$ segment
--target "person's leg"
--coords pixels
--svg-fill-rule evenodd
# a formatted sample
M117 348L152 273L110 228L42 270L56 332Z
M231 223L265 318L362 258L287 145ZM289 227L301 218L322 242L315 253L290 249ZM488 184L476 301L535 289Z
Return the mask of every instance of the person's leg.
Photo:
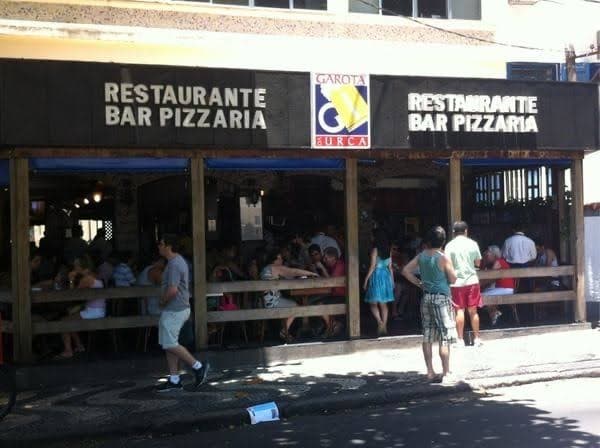
M71 333L62 333L61 336L63 343L63 352L59 355L57 356L67 358L73 356L73 352L71 340Z
M477 307L468 307L467 309L469 316L474 337L475 341L479 340L479 318L478 314Z
M72 332L72 337L74 344L76 353L77 352L84 352L85 348L78 333L74 332L73 334Z
M464 337L463 339L464 333L465 320L464 313L464 309L460 308L456 308L456 326L458 337L458 344L460 344L464 345Z
M369 304L372 315L373 315L377 322L378 326L382 326L382 320L379 309L378 303L371 303Z
M397 305L397 312L398 316L402 316L405 314L408 300L408 296L404 289L401 293L398 304Z
M290 317L286 319L286 332L290 333L289 332L289 330L291 326L295 319L295 317Z
M171 350L173 349L166 349L165 352L168 366L169 374L172 378L172 376L177 376L179 371L179 357Z
M378 306L383 328L385 329L386 333L387 333L388 313L388 304L386 303L379 303Z
M443 375L445 376L450 373L450 369L449 365L450 361L450 346L441 342L439 344L439 355L442 365L443 371Z
M169 355L173 356L178 360L180 360L191 367L198 361L186 348L180 345L176 345L178 346L172 347L167 349L167 358L169 363L169 367L171 370L171 362L169 359ZM178 370L178 362L175 365L176 370Z
M433 368L432 357L432 344L428 342L423 342L422 347L424 358L427 370L427 376L429 380L434 379L436 374Z
M198 360L184 347L178 344L178 340L181 329L190 316L190 309L176 312L170 311L162 311L159 323L159 343L165 351L170 375L169 381L175 384L179 384L179 377L177 372L179 371L179 360L183 361L191 367L195 376L195 387L199 386L205 381L209 368L208 362L202 363ZM162 389L169 390L169 387Z
M63 352L56 357L63 358L71 358L73 355L73 347L72 340L74 340L76 349L84 348L81 342L77 333L70 332L61 334L62 339L63 343ZM71 320L77 320L81 319L80 313L75 313L67 316L62 320L66 321Z

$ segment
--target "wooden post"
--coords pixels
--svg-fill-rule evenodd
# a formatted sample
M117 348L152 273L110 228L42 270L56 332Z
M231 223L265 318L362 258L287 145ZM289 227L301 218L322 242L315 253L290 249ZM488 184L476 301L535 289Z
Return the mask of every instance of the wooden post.
M11 234L11 257L12 273L11 277L13 305L13 325L14 359L19 362L29 362L33 360L32 343L32 330L30 284L29 251L29 170L28 159L17 158L10 160Z
M563 264L567 263L570 257L569 254L569 239L562 231L567 218L566 214L567 210L565 198L565 170L558 168L556 170L556 184L557 207L559 227L559 258L561 263Z
M208 343L207 312L206 291L207 287L206 282L206 246L205 223L205 195L204 172L204 160L201 158L190 158L191 194L192 237L193 241L193 273L194 277L193 292L194 301L195 331L196 350L200 350L207 347Z
M449 184L449 199L450 221L450 225L448 229L448 234L447 236L448 240L451 238L452 226L455 221L462 220L462 204L461 197L462 199L461 186L462 181L461 164L461 159L454 157L450 157Z
M571 183L572 195L571 218L571 249L572 259L575 265L574 288L576 295L574 314L574 318L576 322L584 322L586 319L586 309L584 283L585 262L584 253L584 214L583 191L583 160L581 158L572 160L571 169Z
M349 338L356 338L360 337L360 294L359 271L359 248L358 225L358 168L356 159L346 159L345 198L346 232L346 268L348 305L347 310L347 325Z

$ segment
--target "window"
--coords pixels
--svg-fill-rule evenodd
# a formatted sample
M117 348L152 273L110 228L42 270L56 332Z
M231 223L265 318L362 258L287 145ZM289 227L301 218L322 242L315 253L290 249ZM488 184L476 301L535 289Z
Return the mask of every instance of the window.
M531 63L509 62L507 65L507 79L517 80L540 81L558 81L559 64L555 63Z
M503 177L501 172L498 172L475 177L475 202L478 204L492 205L503 200Z
M32 225L34 226L30 226L29 236L29 240L30 242L34 242L37 247L39 247L39 244L41 239L44 235L45 231L45 225Z
M82 238L90 243L93 240L97 233L98 229L105 227L105 239L108 241L112 239L112 222L108 221L96 220L79 220L78 224L82 226L83 232Z
M207 3L223 5L245 6L252 7L263 7L285 9L297 9L320 10L327 10L327 0L191 0Z
M475 203L482 205L491 205L499 203L505 203L509 201L529 201L537 199L546 199L552 197L553 192L552 171L552 167L540 167L515 169L497 172L482 174L475 177Z
M545 199L551 197L553 193L552 168L543 166L534 168L512 170L504 172L504 193L505 201L512 200L522 200Z
M481 20L481 0L350 0L349 7L349 12L381 14L384 15L398 15L422 18L458 19Z

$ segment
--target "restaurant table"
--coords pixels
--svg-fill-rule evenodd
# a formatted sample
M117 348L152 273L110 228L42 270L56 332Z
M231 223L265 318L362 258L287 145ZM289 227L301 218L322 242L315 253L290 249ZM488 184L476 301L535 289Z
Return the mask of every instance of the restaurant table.
M300 301L300 306L308 306L311 297L321 296L325 297L331 295L331 288L321 287L311 288L290 290L289 295L293 298ZM302 325L299 332L304 334L308 333L314 337L314 333L310 327L310 316L306 316L302 318Z

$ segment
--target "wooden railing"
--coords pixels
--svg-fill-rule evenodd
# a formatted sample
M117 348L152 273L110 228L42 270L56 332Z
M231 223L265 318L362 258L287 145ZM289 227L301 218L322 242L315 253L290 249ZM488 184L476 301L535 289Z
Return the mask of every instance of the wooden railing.
M274 319L281 319L289 317L299 317L346 314L347 304L337 304L335 305L314 305L290 308L252 309L244 309L228 311L208 311L208 322L221 322ZM78 302L99 299L113 300L118 299L160 296L161 292L161 287L125 287L121 288L56 290L44 291L32 291L32 304L65 302ZM158 320L155 316L139 316L106 317L101 319L41 322L33 322L33 334L40 334L111 329L146 327L156 325ZM245 292L259 292L271 289L289 290L298 289L323 288L341 287L345 286L345 277L323 278L292 280L254 281L242 281L207 284L207 294L214 294Z
M504 278L532 278L549 277L572 276L575 274L575 267L571 265L567 266L519 268L515 269L489 270L479 271L478 276L480 280L494 280ZM532 303L540 303L562 301L572 301L576 300L576 294L574 290L562 290L558 291L517 293L509 295L483 296L483 301L485 305L498 305L509 304Z
M313 305L288 308L257 308L226 311L207 311L208 322L223 322L276 319L326 315L338 315L347 313L347 303L333 305ZM116 300L121 299L160 296L161 287L134 287L120 288L31 291L32 304L88 301L96 299ZM102 319L65 321L33 322L33 334L40 334L111 329L132 328L155 326L158 319L154 316L136 315L138 316L110 316ZM255 281L242 281L207 284L207 294L212 295L227 293L260 292L271 289L285 290L342 287L346 286L346 277L289 280ZM538 267L515 269L478 271L479 280L493 280L503 278L530 278L572 276L576 273L574 266L561 266L557 267ZM575 301L576 293L572 290L519 293L508 295L483 297L484 305L494 305L528 303L539 303L561 301ZM11 303L10 290L0 290L0 303ZM2 332L12 332L12 322L2 322Z

